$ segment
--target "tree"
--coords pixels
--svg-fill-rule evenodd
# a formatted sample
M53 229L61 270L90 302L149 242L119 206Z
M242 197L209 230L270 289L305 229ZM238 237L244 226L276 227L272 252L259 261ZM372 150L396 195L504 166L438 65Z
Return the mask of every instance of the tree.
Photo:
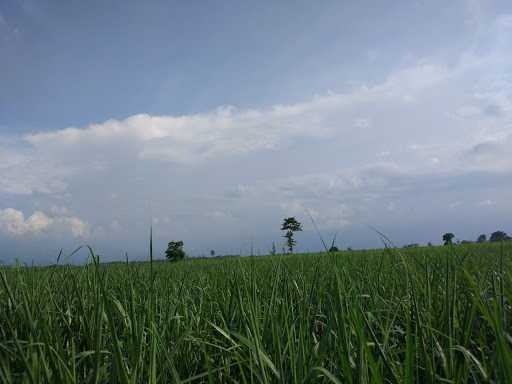
M210 256L213 257L215 256L215 252L212 248L212 250L210 250Z
M445 233L442 238L444 245L451 245L453 243L452 241L455 236L453 233Z
M286 232L284 236L287 240L287 245L290 253L293 253L293 246L297 244L294 238L294 232L302 231L302 224L293 217L289 217L284 219L281 230Z
M512 238L509 236L503 231L494 231L490 236L489 241L493 242L497 242L502 241L511 240Z
M339 252L339 248L336 245L336 240L337 232L333 237L332 243L330 249L329 247L329 252L332 253Z
M487 238L485 234L480 234L482 235L479 235L477 239L477 243L485 243L487 240Z
M270 255L275 256L277 252L276 249L276 247L275 242L272 242L272 246L270 251Z
M184 250L183 249L184 244L183 241L172 241L168 243L168 247L166 251L165 252L166 258L170 261L177 261L182 260L185 256L186 255Z

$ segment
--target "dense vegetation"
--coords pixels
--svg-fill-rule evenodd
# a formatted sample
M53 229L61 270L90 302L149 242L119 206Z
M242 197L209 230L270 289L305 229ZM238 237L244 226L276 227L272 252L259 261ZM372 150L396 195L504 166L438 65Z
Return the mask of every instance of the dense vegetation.
M448 383L483 382L512 383L511 299L512 293L511 243L437 247L261 257L190 260L178 263L133 263L102 265L96 259L85 267L59 266L40 268L14 267L1 270L0 295L0 382L95 382L139 383L144 382L239 382L281 382L292 383L315 382L364 383L444 382Z

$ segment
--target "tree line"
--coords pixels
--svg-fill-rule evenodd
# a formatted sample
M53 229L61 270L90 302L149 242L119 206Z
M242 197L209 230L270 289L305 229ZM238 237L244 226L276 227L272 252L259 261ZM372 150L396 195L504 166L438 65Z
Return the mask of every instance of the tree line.
M297 243L294 233L302 231L302 224L294 217L288 217L283 220L280 230L284 232L283 236L286 240L286 245L289 253L293 253L294 248ZM179 240L169 242L165 254L166 258L170 261L178 261L184 259L186 255L183 241ZM486 234L480 234L475 241L477 243L496 242L512 240L512 237L502 230L498 230L490 234L488 239ZM442 240L444 245L450 245L454 244L455 235L450 232L442 234ZM339 250L335 244L335 237L331 246L328 250L330 252L338 252ZM271 255L276 255L276 250L275 243L272 243ZM456 243L466 244L464 243L473 243L473 241L464 240ZM410 244L405 246L406 248L419 246L419 244ZM210 256L215 256L215 250L210 250Z
M512 236L511 238L506 232L499 230L490 234L488 239L486 234L481 234L476 238L476 243L495 242L505 241L512 240ZM454 233L449 232L444 234L443 234L442 238L444 245L449 245L453 244L453 240L455 237ZM459 243L472 243L472 241L463 240Z

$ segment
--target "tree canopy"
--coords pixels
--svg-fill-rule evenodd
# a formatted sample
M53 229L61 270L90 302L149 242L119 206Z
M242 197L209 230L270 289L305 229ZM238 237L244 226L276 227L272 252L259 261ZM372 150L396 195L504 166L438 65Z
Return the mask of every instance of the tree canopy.
M479 235L477 239L477 243L485 243L487 240L487 236L484 234L480 234L482 235Z
M184 250L183 249L184 244L183 241L172 241L168 243L167 251L166 249L165 253L165 257L170 261L178 261L184 259L186 255Z
M453 243L453 238L456 236L452 233L444 233L442 239L445 245L449 245Z
M493 242L497 242L502 241L511 240L512 238L509 236L503 231L494 231L490 236L489 241Z
M287 244L289 252L293 254L293 248L296 243L294 236L294 232L302 231L302 224L293 217L289 217L284 219L281 230L286 232L283 237L287 238Z

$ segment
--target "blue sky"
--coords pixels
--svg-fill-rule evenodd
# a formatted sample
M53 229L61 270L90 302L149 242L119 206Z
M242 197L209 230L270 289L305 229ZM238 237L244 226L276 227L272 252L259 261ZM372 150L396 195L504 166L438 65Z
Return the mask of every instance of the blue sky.
M512 103L512 3L505 1L402 2L338 1L312 2L84 2L0 1L0 239L7 262L15 257L44 262L60 248L70 249L77 244L90 243L112 260L127 250L136 257L144 257L148 228L153 221L158 247L173 239L183 239L190 254L206 254L212 247L219 253L247 252L250 242L264 254L273 240L280 245L279 221L290 214L304 220L305 231L298 237L301 250L319 249L319 242L304 212L310 211L327 238L337 231L341 246L365 247L378 245L378 239L367 226L376 226L399 243L439 241L441 232L451 230L460 238L473 238L480 233L501 229L512 232L510 195L512 185Z

